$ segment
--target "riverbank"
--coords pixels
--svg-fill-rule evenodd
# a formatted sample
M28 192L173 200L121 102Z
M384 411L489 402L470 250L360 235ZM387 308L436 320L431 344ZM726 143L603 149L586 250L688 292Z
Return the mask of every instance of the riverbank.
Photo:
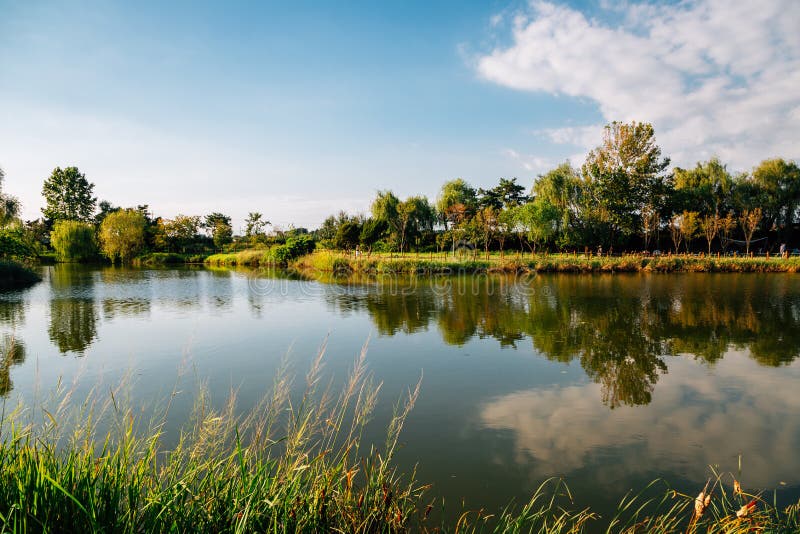
M23 532L63 531L68 532L506 532L583 533L602 527L608 532L749 531L793 532L800 527L799 504L780 509L771 504L770 496L736 486L731 475L714 475L705 488L672 489L665 482L654 482L639 493L621 496L618 510L604 516L580 505L562 480L551 479L532 489L531 501L521 506L510 505L502 510L460 510L445 515L445 504L435 497L435 488L416 480L414 472L399 472L393 458L401 443L401 432L421 390L419 384L404 397L387 426L385 443L377 448L360 438L376 407L377 391L365 373L363 352L334 402L321 390L321 355L315 361L306 378L307 387L300 400L292 397L287 376L276 376L272 392L250 410L239 416L234 399L215 410L204 391L197 395L194 416L184 428L176 447L165 447L162 430L170 408L150 419L125 404L124 386L115 388L108 399L92 397L73 410L57 394L40 412L4 410L0 448L0 520L4 531ZM702 489L709 499L701 499L699 516L695 495Z
M480 272L586 273L616 273L645 272L661 273L684 272L728 272L741 273L750 272L773 273L780 272L795 273L800 271L800 258L730 257L675 255L649 256L637 255L615 256L594 256L559 254L525 255L494 255L475 258L461 258L457 256L437 254L371 255L356 255L327 251L318 251L295 260L291 266L299 270L311 270L344 274L355 273L396 274L466 274Z
M32 286L41 281L41 277L33 270L19 263L10 261L0 261L0 290L11 290L24 289Z

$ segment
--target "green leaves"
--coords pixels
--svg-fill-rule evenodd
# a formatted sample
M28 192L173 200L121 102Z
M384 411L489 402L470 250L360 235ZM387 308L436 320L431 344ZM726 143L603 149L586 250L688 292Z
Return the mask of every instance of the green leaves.
M87 181L84 174L80 173L77 167L68 167L63 169L56 167L49 178L45 180L42 191L46 204L42 211L45 217L52 220L68 220L88 222L92 219L97 199L93 195L94 184Z

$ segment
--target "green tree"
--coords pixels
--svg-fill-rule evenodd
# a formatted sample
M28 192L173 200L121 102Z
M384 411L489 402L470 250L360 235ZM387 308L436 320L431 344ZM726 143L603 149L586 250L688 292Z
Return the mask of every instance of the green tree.
M601 218L608 226L610 245L618 235L631 235L641 230L641 215L648 205L656 205L664 190L670 186L671 177L664 173L669 165L669 158L661 158L661 150L655 142L654 130L651 124L634 122L628 123L613 122L605 127L603 143L589 153L582 169L589 183L591 193L598 206Z
M372 218L366 220L362 226L362 228L359 240L362 247L364 247L371 252L373 245L385 235L388 230L388 226L385 221Z
M677 167L674 171L674 185L679 198L677 209L682 210L695 210L706 216L711 216L729 211L731 204L731 197L734 184L733 178L725 166L717 158L713 158L707 162L703 163L698 162L695 168L688 170Z
M0 168L0 227L4 227L7 226L18 218L21 206L19 200L15 197L4 193L3 188L3 183L5 176L5 174L2 168Z
M793 226L797 219L800 200L800 166L793 162L782 159L769 159L761 162L752 172L752 181L758 185L763 194L763 198L761 207L764 215L764 228L768 230L774 226L781 230L786 240L790 239Z
M188 216L179 214L174 219L168 220L158 219L155 241L158 248L174 252L179 250L183 252L196 240L200 226L200 216Z
M97 199L93 195L94 184L87 181L84 174L80 173L77 167L68 167L64 169L56 167L44 183L42 193L47 204L42 210L45 217L51 220L70 220L91 222Z
M528 197L524 194L525 188L516 183L517 178L508 179L504 178L500 178L499 184L490 190L479 189L477 193L478 197L478 207L482 208L491 207L497 210L510 207L517 206L527 201Z
M338 229L334 240L334 244L336 248L348 250L353 249L359 244L362 229L360 224L355 221L349 221L340 225Z
M204 222L204 227L210 231L215 248L221 249L225 245L232 242L233 231L230 217L218 212L214 212L206 216Z
M413 196L397 204L396 208L398 229L400 236L400 252L404 250L408 234L417 234L424 229L432 229L435 218L435 211L425 196Z
M245 237L253 244L264 237L266 226L270 225L271 223L263 218L263 214L256 212L250 212L245 221Z
M113 261L119 260L124 263L128 261L144 248L146 222L145 218L140 211L132 209L125 209L108 214L100 225L99 238L102 253Z
M478 203L475 189L462 179L458 178L447 182L442 186L439 196L436 202L436 209L439 214L440 219L444 222L446 229L448 224L453 227L457 226L474 215Z
M51 233L50 238L51 244L60 260L67 261L85 261L94 258L97 253L97 247L95 237L95 231L93 225L85 222L70 220L57 220Z
M122 208L112 205L108 200L104 200L99 202L98 207L98 212L95 216L94 220L96 225L100 226L105 218L110 214L116 212L120 211Z
M579 225L581 213L581 200L583 196L583 183L578 171L573 168L569 162L565 162L547 173L539 176L533 186L533 197L547 202L557 210L556 234L561 236L562 245L570 245L574 244L571 230Z
M558 223L559 215L558 209L554 206L545 198L535 198L533 201L514 208L515 212L516 227L525 235L528 243L533 243L532 252L536 252L536 246L543 243L549 239L555 234Z

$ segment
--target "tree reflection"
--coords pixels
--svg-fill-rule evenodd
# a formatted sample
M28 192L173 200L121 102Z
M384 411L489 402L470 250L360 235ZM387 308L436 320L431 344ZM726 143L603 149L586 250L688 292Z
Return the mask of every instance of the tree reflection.
M56 346L61 353L74 352L82 355L93 342L97 336L97 325L98 315L94 298L94 280L91 271L70 265L57 265L51 270L49 278L51 286L52 297L50 303L50 323L48 329L49 338Z
M6 397L13 388L13 383L11 379L10 372L12 366L19 365L25 361L25 348L22 342L8 334L4 334L0 340L0 396Z
M530 339L536 351L551 360L563 362L578 360L589 377L602 386L603 402L610 407L649 404L660 375L667 372L666 357L686 353L712 366L730 349L744 349L759 364L773 366L791 363L800 353L800 283L792 277L780 276L703 274L674 276L620 275L594 276L555 275L538 277L521 285L517 279L492 276L448 280L419 278L412 282L392 283L404 291L388 291L379 284L361 291L331 292L330 298L341 308L367 310L381 335L424 330L434 321L447 344L462 345L475 337L492 337L504 346L517 346L522 339Z

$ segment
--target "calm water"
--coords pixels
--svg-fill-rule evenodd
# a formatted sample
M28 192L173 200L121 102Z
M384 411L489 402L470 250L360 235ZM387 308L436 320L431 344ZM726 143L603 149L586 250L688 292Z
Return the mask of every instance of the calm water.
M305 280L295 276L227 270L132 270L61 265L44 269L44 281L29 291L0 295L0 329L5 341L12 335L20 348L0 371L0 391L9 401L30 403L59 383L77 384L78 396L97 383L112 384L127 373L133 374L134 399L146 403L165 398L177 383L182 392L173 411L176 426L191 408L191 385L204 380L218 401L236 387L243 408L268 391L277 366L286 354L301 373L328 336L327 374L342 379L362 345L369 339L368 363L376 379L384 383L377 421L385 425L395 400L424 374L421 397L407 424L399 459L403 468L418 464L419 479L434 483L434 494L472 506L498 507L513 499L524 500L546 476L565 475L579 502L607 509L626 491L661 476L687 492L697 491L707 478L709 463L734 473L741 453L744 486L777 489L784 500L800 495L800 350L800 277L793 275L646 275L416 278L335 282ZM371 439L383 437L377 426Z

